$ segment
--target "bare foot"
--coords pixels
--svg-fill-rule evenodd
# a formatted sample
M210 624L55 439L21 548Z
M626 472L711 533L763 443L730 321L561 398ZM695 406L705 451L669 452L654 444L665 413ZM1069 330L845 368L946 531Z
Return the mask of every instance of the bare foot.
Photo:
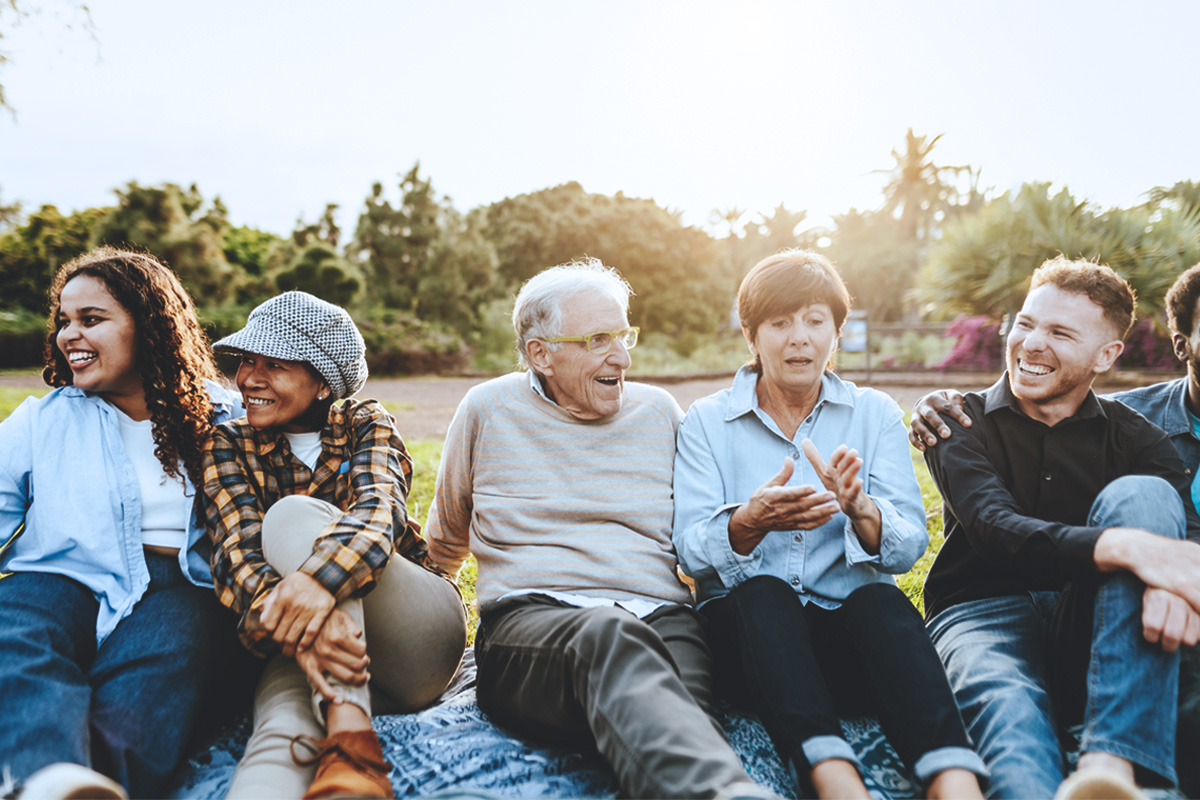
M1132 763L1127 759L1111 754L1103 752L1089 752L1081 754L1078 761L1077 771L1098 771L1118 776L1131 783L1134 782L1134 769Z
M844 759L829 759L820 762L813 768L810 776L818 797L824 800L870 800L870 796L854 764Z
M982 800L983 796L977 776L968 770L960 768L950 768L936 774L929 784L926 793L927 800Z

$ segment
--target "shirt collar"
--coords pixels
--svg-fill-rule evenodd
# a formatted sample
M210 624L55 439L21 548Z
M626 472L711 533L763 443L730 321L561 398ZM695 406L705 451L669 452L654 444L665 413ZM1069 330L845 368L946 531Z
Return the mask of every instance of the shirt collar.
M1008 408L1022 416L1028 416L1020 408L1016 398L1012 393L1007 371L985 392L985 414L990 414L1001 408ZM1080 406L1072 415L1063 421L1083 419L1094 417L1107 418L1107 414L1093 391L1090 389Z
M725 420L727 422L759 409L756 389L759 376L747 365L741 367L736 374L727 400ZM849 388L834 372L825 371L822 376L822 384L816 407L820 407L824 402L854 406L854 400Z
M530 386L537 395L547 402L556 405L546 394L543 385L539 376L533 369L529 369L528 372Z
M1188 389L1189 375L1172 382L1169 390L1163 419L1165 432L1171 436L1193 431L1192 418L1186 406Z
M322 452L336 452L347 445L349 439L348 428L348 418L352 409L353 400L347 400L340 403L334 403L330 408L329 416L325 425L321 430L321 438ZM279 429L262 431L247 425L250 431L258 453L264 456L274 451L286 438L283 432Z

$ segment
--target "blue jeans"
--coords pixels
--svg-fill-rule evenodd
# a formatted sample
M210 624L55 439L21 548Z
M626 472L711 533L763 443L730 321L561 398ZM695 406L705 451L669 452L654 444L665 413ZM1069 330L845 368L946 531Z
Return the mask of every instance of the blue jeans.
M220 640L220 627L229 623L212 591L191 585L182 575L175 558L147 554L151 585L132 611L97 649L95 632L98 604L91 591L71 578L49 573L17 573L0 580L0 753L0 763L18 782L49 763L71 762L92 767L123 784L133 797L163 797L170 777L184 755L193 726L199 714L214 642Z
M1066 774L1062 745L1065 727L1082 721L1081 752L1107 752L1133 761L1143 781L1175 782L1174 753L1179 657L1143 640L1141 619L1143 584L1128 571L1104 574L1084 571L1060 592L1034 592L962 603L945 610L929 622L930 635L942 660L970 735L990 771L989 798L1050 798ZM1180 495L1164 480L1149 476L1125 476L1109 484L1092 504L1088 525L1136 527L1176 539L1184 538L1185 519Z

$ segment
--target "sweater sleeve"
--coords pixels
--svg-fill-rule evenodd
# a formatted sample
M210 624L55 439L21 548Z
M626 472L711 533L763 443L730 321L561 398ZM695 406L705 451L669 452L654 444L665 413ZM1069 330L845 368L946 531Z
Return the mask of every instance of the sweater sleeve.
M429 559L436 568L455 577L470 553L470 528L473 512L473 458L482 422L470 392L457 409L448 430L439 467L434 497L425 528L429 543Z

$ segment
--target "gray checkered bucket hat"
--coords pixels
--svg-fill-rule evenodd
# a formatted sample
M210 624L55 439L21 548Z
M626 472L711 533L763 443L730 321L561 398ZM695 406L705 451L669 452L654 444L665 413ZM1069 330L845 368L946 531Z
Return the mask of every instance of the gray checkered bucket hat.
M212 348L219 352L245 352L285 360L306 362L316 369L329 385L335 399L352 396L363 387L368 374L363 337L350 316L343 308L301 291L288 291L261 304L252 311L243 329L216 342Z

